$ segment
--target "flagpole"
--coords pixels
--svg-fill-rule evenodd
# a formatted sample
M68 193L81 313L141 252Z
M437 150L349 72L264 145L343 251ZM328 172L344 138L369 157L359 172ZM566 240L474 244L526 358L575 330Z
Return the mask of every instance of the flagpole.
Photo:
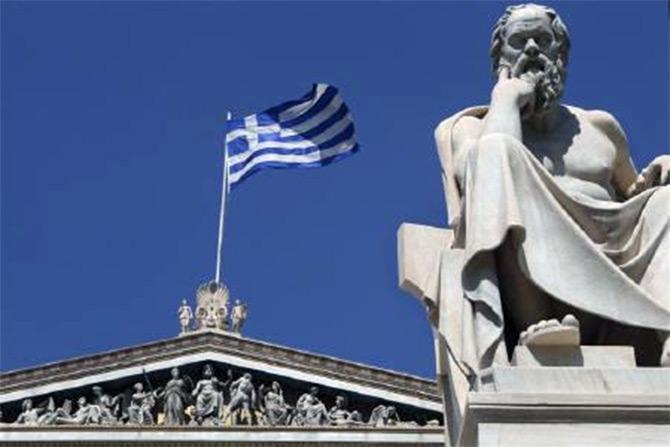
M222 247L224 231L224 225L226 205L227 196L229 191L229 185L228 176L229 172L228 159L228 151L226 137L224 134L224 157L222 181L222 185L220 207L217 250L215 278L216 283L220 283L222 260ZM232 117L231 113L227 111L226 120L226 124Z

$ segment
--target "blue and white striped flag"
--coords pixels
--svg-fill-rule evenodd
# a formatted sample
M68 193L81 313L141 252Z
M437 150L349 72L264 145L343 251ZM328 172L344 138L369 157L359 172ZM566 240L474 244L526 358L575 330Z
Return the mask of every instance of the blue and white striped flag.
M239 119L232 119L227 122L226 144L228 153L228 184L232 187L256 172L270 168L301 168L320 167L355 153L359 149L354 134L354 125L348 109L335 87L325 84L315 84L310 92L301 99L287 102L262 112Z

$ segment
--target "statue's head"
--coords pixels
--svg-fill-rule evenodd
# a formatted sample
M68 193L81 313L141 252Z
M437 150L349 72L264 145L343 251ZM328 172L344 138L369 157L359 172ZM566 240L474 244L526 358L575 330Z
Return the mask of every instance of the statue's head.
M336 407L341 409L345 408L346 404L346 400L344 396L340 395L336 396L336 402L335 400L336 406Z
M22 403L22 410L25 411L30 411L32 408L33 404L31 399L24 399Z
M315 386L311 386L313 387L310 387L310 394L313 396L317 396L319 391L319 388Z
M203 375L206 379L210 379L213 375L213 370L210 364L206 364L203 369Z
M512 77L522 77L526 74L541 72L543 75L538 85L536 111L540 113L547 110L561 98L564 89L570 45L568 30L554 9L542 5L532 4L522 4L508 7L496 23L492 35L490 53L493 71L497 78L502 68L507 67Z
M87 400L86 397L82 396L80 397L79 397L77 401L78 407L83 407L87 404Z
M175 379L179 378L179 370L177 367L173 367L171 370L171 376L174 380Z
M95 396L102 396L103 392L101 387L97 385L96 385L92 387L92 391Z
M244 373L243 376L247 381L251 381L252 379L252 374L247 372L248 373Z

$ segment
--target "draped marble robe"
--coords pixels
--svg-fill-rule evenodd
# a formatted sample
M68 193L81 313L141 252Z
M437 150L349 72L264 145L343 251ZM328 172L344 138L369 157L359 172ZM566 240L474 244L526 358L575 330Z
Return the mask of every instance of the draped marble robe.
M464 110L439 124L436 133L451 227L455 229L455 237L450 248L443 252L426 289L424 298L440 314L440 293L444 292L445 282L459 277L452 270L459 270L463 302L460 312L460 337L457 345L449 347L472 377L483 369L496 364L506 364L502 295L498 286L495 252L507 238L512 238L517 247L515 259L524 275L538 288L557 300L586 312L623 325L670 332L670 288L667 284L670 277L670 186L652 188L624 202L601 200L564 191L545 168L520 141L503 134L486 135L467 156L464 179L459 183L455 175L452 147L452 131L455 123L463 116L483 117L489 108L481 106ZM441 315L434 315L433 322L446 338ZM569 107L573 113L580 113L580 109Z

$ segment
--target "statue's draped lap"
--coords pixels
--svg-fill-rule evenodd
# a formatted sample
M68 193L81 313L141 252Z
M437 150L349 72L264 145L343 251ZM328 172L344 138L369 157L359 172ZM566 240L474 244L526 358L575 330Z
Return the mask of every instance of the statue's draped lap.
M490 366L497 361L504 345L503 306L495 253L504 242L516 248L516 258L504 262L516 262L526 278L540 290L552 297L577 309L629 326L666 331L670 331L670 295L667 280L670 276L670 234L668 230L670 210L670 187L652 188L624 202L597 200L584 195L568 193L559 186L552 176L519 140L503 134L494 134L482 137L467 156L464 181L459 186L454 178L451 142L454 123L463 116L481 116L485 108L466 109L443 123L438 131L441 142L440 152L445 176L450 212L457 210L455 249L463 250L462 285L469 308L463 315L461 360L474 371Z

